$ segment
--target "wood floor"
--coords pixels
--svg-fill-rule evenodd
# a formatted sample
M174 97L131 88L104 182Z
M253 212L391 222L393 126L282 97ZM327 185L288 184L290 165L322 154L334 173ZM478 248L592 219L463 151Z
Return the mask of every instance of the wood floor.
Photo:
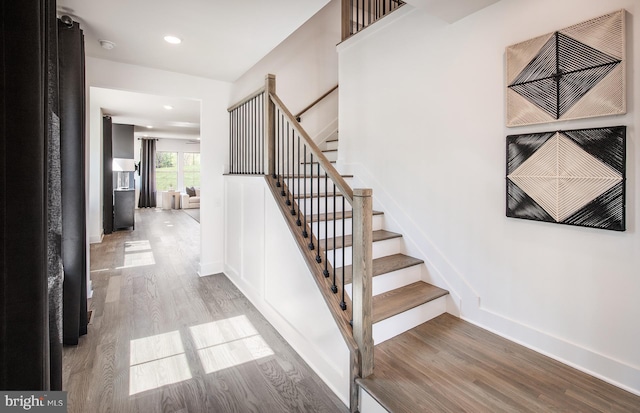
M136 212L136 231L119 231L105 237L103 243L91 245L91 274L94 294L90 304L92 315L88 333L77 347L66 347L64 351L64 390L68 391L69 413L101 412L178 413L218 412L222 413L343 412L349 411L223 274L198 278L200 226L196 221L182 211L146 209Z
M440 412L498 413L503 412L523 413L528 412L640 412L640 397L634 395L475 326L448 314L444 314L375 347L375 366L374 375L358 382L393 413Z

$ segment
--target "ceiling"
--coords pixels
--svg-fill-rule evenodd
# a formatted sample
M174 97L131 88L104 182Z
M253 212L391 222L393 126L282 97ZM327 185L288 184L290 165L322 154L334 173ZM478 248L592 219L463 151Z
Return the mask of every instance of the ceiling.
M80 24L85 36L85 52L87 56L231 82L238 78L324 6L330 0L180 0L112 0L108 2L96 0L58 0L58 14L70 16ZM107 113L112 113L114 123L134 124L139 129L147 124L157 124L149 136L160 137L161 133L175 134L176 138L194 138L194 129L199 135L199 102L182 99L182 103L176 100L173 112L161 109L168 99L164 97L145 96L137 93L91 88L100 95L97 99ZM172 45L162 40L167 33L183 39L181 45ZM99 40L108 40L116 44L112 50L105 50L100 45ZM190 126L175 126L176 123Z
M134 125L134 135L139 138L146 137L198 140L200 135L200 101L192 99L165 97L125 91L92 87L90 93L92 105L96 105L102 108L104 114L112 117L113 123L128 124ZM165 105L169 105L172 109L165 109Z

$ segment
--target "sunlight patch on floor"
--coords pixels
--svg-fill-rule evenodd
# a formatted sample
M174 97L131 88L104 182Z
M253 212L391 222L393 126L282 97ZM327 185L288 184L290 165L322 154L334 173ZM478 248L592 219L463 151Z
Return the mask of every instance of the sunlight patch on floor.
M122 267L115 267L118 269L136 267L151 265L155 265L155 260L149 240L140 240L138 241L129 241L125 242L124 251L124 261Z
M200 360L204 369L207 374L273 355L273 352L245 315L190 327L191 334L197 349Z
M156 388L190 379L192 375L188 363L179 331L172 332L156 335L130 341L130 390L128 394L132 395Z

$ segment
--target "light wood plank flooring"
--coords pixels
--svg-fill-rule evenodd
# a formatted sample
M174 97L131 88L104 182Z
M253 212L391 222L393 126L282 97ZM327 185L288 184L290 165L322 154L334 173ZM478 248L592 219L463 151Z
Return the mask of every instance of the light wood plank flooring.
M251 304L223 274L200 278L197 274L200 232L199 223L179 210L144 209L136 212L136 231L119 231L105 237L103 243L91 245L91 274L94 294L90 304L92 315L88 335L81 338L78 347L66 347L64 351L64 389L68 392L70 413L98 412L180 413L217 412L223 413L240 412L272 413L289 412L345 412L349 411Z
M388 410L396 413L441 412L497 413L506 412L520 413L565 412L640 412L640 397L625 391L450 315L444 314L375 347L375 368L373 376L358 382L378 398Z

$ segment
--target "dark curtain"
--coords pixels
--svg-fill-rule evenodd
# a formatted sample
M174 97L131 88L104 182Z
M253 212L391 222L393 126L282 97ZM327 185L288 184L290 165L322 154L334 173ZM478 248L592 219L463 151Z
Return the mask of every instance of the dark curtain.
M48 247L49 239L47 203L48 143L50 124L49 108L48 60L50 56L50 17L56 13L55 0L0 1L0 117L0 234L0 251L0 390L50 390L50 357L48 288Z
M59 57L60 128L62 179L62 254L64 270L63 295L63 344L78 344L79 336L87 333L87 286L86 233L85 168L85 104L84 73L84 37L78 23L74 22L68 25L58 20Z
M142 208L147 207L156 207L156 190L155 169L156 143L155 139L142 139L142 151L140 168L141 170L141 186L138 207Z
M103 194L103 231L105 235L113 233L113 160L112 155L113 151L112 138L112 118L109 116L103 116Z

